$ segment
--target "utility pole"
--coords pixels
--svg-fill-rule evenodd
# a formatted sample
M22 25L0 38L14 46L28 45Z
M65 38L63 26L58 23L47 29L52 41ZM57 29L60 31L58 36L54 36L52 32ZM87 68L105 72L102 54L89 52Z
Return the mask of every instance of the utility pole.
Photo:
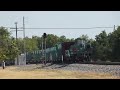
M16 28L16 43L18 47L17 38L17 24L19 23L15 22ZM19 64L18 61L18 51L17 54L17 66Z
M15 22L16 28L16 41L17 39L17 22Z
M45 62L45 66L46 64L46 37L47 37L46 33L44 33L42 38L44 39L44 44L45 44L44 48L44 52Z
M26 66L26 46L25 42L26 44L25 39L25 24L24 20L25 21L23 16L23 34L24 40L23 38L24 42L24 55L25 57L24 60Z
M114 26L114 32L115 30L115 24Z
M43 51L43 35L42 37L42 58L44 54Z
M45 66L46 64L46 37L45 39Z

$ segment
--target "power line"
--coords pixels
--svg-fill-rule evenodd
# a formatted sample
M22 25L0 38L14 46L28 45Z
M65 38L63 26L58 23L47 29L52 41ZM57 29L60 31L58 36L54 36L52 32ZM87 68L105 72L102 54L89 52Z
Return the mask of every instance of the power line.
M104 28L114 28L112 27L90 27L88 28L24 28L27 29L91 29ZM16 29L12 27L11 27L7 27L5 28ZM23 27L19 27L21 28L17 28L19 29L23 29ZM114 26L117 27L119 26Z
M92 27L90 28L25 28L28 29L89 29L102 28L114 28L112 27Z

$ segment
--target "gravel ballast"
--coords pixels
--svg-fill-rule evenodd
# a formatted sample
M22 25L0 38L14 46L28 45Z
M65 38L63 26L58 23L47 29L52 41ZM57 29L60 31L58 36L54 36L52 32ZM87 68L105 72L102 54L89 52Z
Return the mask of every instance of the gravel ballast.
M86 64L46 64L46 66L42 64L36 64L38 65L34 64L29 64L31 65L21 66L17 66L17 68L15 69L20 70L25 70L23 71L27 70L28 72L28 70L43 69L51 69L66 70L76 71L91 72L106 73L109 73L116 76L120 76L120 65L100 65Z

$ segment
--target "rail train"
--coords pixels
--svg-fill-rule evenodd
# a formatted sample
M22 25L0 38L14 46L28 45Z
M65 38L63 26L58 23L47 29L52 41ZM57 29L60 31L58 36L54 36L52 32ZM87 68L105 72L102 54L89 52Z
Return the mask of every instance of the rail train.
M92 52L92 48L91 43L87 42L83 40L78 40L74 42L65 42L56 44L54 47L48 48L45 50L39 50L32 52L27 52L26 55L26 61L27 65L29 62L29 64L38 63L44 63L42 62L49 63L70 63L81 62L90 61L91 59Z

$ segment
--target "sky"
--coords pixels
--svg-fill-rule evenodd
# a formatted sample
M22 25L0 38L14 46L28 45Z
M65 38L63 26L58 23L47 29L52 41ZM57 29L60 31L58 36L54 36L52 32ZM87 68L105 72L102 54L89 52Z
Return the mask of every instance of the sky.
M114 27L115 24L116 26L120 25L120 11L0 11L0 26L9 27L15 27L15 22L18 22L18 27L22 27L23 23L22 19L24 15L25 18L25 27L28 28L81 28L98 27ZM101 28L97 29L61 29L42 29L26 29L26 36L31 37L33 36L31 35L40 36L44 33L50 34L54 34L58 36L60 36L64 35L68 38L75 38L79 37L84 34L87 34L89 37L94 39L96 34L97 36L101 31L105 30L108 34L109 33L113 31L113 28ZM23 32L19 31L18 33L18 37L23 37ZM15 36L15 32L12 32L12 36ZM13 29L7 29L10 31Z

